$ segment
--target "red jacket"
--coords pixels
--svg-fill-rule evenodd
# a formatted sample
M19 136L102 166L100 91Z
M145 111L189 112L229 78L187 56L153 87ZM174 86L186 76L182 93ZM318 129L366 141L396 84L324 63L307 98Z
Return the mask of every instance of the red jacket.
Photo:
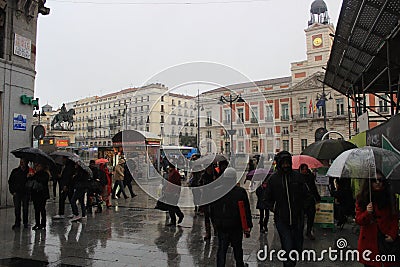
M375 257L379 254L378 249L378 243L377 239L378 231L378 225L381 232L390 236L394 239L398 236L398 220L397 215L392 215L390 208L379 210L376 204L373 204L374 214L369 214L366 210L362 210L357 201L356 206L356 223L360 225L360 232L358 241L359 261L363 264L379 267L382 266L382 262L374 262ZM362 254L365 250L370 250L372 253L367 257L372 261L367 261L363 259ZM398 263L389 262L384 264L384 266L389 266L398 265ZM397 261L400 259L396 259Z

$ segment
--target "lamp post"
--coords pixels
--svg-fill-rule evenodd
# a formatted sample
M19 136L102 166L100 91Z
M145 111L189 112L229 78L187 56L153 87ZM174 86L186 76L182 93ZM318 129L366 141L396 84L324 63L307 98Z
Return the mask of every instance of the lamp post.
M327 130L326 127L326 101L328 101L328 98L327 98L329 95L329 100L332 100L331 92L325 93L325 89L324 84L322 88L323 90L322 94L317 94L316 100L317 100L316 106L318 107L322 107L324 123L324 129Z
M197 101L196 105L195 110L197 109L197 141L196 139L197 144L197 148L199 153L200 153L200 110L203 111L204 111L204 107L202 106L200 106L200 99L199 88L198 90Z
M228 132L230 136L230 150L229 154L230 158L232 157L233 153L233 147L234 149L233 142L233 135L235 134L235 130L233 128L233 104L234 102L243 103L245 102L241 96L242 95L236 95L228 94L230 95L226 97L224 96L220 96L219 104L229 103L230 107L230 130L228 130ZM231 159L232 166L234 166L234 160Z
M48 116L42 111L41 113L40 109L37 113L35 110L33 117L36 117L34 118L38 117L38 125L40 125L40 120L41 116Z

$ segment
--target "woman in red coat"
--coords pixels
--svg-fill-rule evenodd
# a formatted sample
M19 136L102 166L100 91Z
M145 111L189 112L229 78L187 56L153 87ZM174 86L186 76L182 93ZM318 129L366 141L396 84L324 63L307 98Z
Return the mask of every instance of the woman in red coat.
M110 197L112 185L112 181L111 174L108 169L105 163L101 163L99 167L99 176L104 178L100 178L100 179L102 182L103 188L103 192L102 196L104 201L106 202L106 206L109 207L111 207Z
M398 218L397 211L395 208L394 195L390 193L389 188L382 173L377 169L377 179L366 180L362 187L361 191L357 197L356 206L356 223L360 225L360 232L358 241L359 261L366 266L374 266L378 267L385 266L400 266L399 259L396 259L397 263L391 262L384 262L374 261L379 253L378 246L378 229L385 235L385 239L387 242L391 242L400 236L398 236ZM371 253L366 255L370 260L363 258L363 252L367 250L371 251Z

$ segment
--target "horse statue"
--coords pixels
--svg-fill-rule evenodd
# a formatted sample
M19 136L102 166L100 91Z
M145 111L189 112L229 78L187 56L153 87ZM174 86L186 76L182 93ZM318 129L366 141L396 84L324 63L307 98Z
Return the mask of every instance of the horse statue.
M75 110L71 108L66 112L65 112L60 111L60 113L56 114L53 119L51 123L51 128L54 129L60 129L64 130L65 129L61 126L61 122L68 122L67 129L68 130L73 130L73 121L74 123L73 115L75 115Z

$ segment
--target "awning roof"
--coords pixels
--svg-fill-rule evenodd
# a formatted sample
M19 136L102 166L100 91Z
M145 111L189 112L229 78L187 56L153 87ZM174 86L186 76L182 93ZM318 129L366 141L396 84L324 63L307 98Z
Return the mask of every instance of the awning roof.
M400 0L344 0L342 6L333 45L328 63L324 81L325 84L345 95L352 93L348 90L354 87L355 93L362 93L364 87L366 93L370 93L389 92L387 67L387 51L389 51L391 84L396 85L399 79L400 67L400 33L399 35L400 4ZM369 87L370 82L374 84Z

